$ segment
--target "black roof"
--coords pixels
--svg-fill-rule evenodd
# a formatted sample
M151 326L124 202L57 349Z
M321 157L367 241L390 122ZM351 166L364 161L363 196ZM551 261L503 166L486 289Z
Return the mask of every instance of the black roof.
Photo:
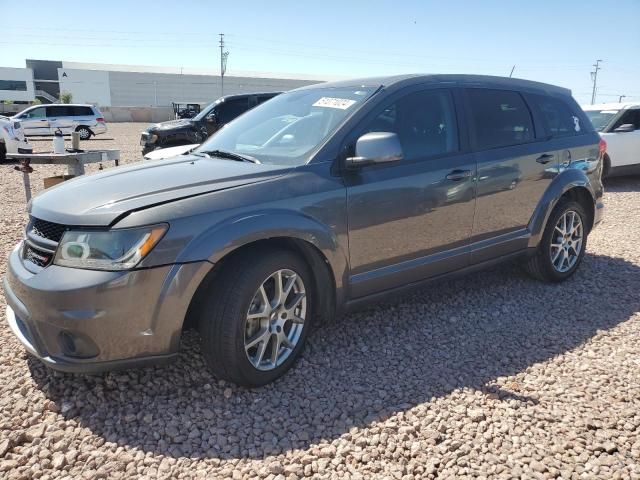
M225 95L219 99L224 100L222 101L233 99L247 97L252 96L267 95L271 95L275 96L280 94L284 92L280 91L272 91L270 92L255 92L238 94L226 95Z
M461 86L493 87L541 91L552 93L571 95L571 90L549 84L527 80L507 77L480 75L454 74L405 74L403 75L373 77L322 83L299 88L298 90L316 88L320 85L324 87L381 87L398 88L411 85L429 83L447 84Z

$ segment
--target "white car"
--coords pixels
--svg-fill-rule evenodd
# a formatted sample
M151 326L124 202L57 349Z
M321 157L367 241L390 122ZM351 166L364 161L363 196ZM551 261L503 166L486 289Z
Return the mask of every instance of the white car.
M640 173L640 103L614 103L612 104L600 104L583 106L584 111L590 119L594 127L607 143L603 176L606 177Z
M25 138L21 123L17 120L2 116L0 116L0 162L5 161L7 153L28 153L32 152L32 147Z
M79 132L81 139L86 140L95 135L105 133L107 129L104 117L97 107L91 105L71 104L51 104L30 107L12 117L21 122L26 136L52 135L59 129L67 135L74 131Z

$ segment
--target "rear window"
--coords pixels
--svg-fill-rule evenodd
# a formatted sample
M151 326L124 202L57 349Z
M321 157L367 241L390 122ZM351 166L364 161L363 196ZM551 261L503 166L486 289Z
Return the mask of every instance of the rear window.
M530 95L530 99L538 109L544 122L547 133L553 137L562 137L578 135L584 133L586 127L572 109L561 99L547 96L537 95Z
M520 94L514 91L485 89L468 89L468 94L471 111L471 120L475 133L475 143L479 149L489 149L521 144L533 141L535 137L533 123L530 111Z

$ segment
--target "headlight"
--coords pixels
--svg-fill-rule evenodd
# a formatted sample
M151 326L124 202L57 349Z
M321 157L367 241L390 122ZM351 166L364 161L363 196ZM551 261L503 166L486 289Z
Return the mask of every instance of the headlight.
M168 229L167 224L147 227L104 231L87 231L70 230L65 232L58 246L54 260L54 264L67 267L114 271L131 269L137 265L154 247Z

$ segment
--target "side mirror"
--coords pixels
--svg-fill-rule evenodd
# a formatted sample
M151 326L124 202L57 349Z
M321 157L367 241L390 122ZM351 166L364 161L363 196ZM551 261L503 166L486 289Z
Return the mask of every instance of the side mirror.
M614 130L614 132L619 133L632 132L636 130L635 125L633 124L623 124Z
M350 169L356 169L366 165L379 164L398 161L403 159L403 154L401 145L397 134L389 132L371 132L361 136L356 143L356 156L347 158L346 161L346 167Z

